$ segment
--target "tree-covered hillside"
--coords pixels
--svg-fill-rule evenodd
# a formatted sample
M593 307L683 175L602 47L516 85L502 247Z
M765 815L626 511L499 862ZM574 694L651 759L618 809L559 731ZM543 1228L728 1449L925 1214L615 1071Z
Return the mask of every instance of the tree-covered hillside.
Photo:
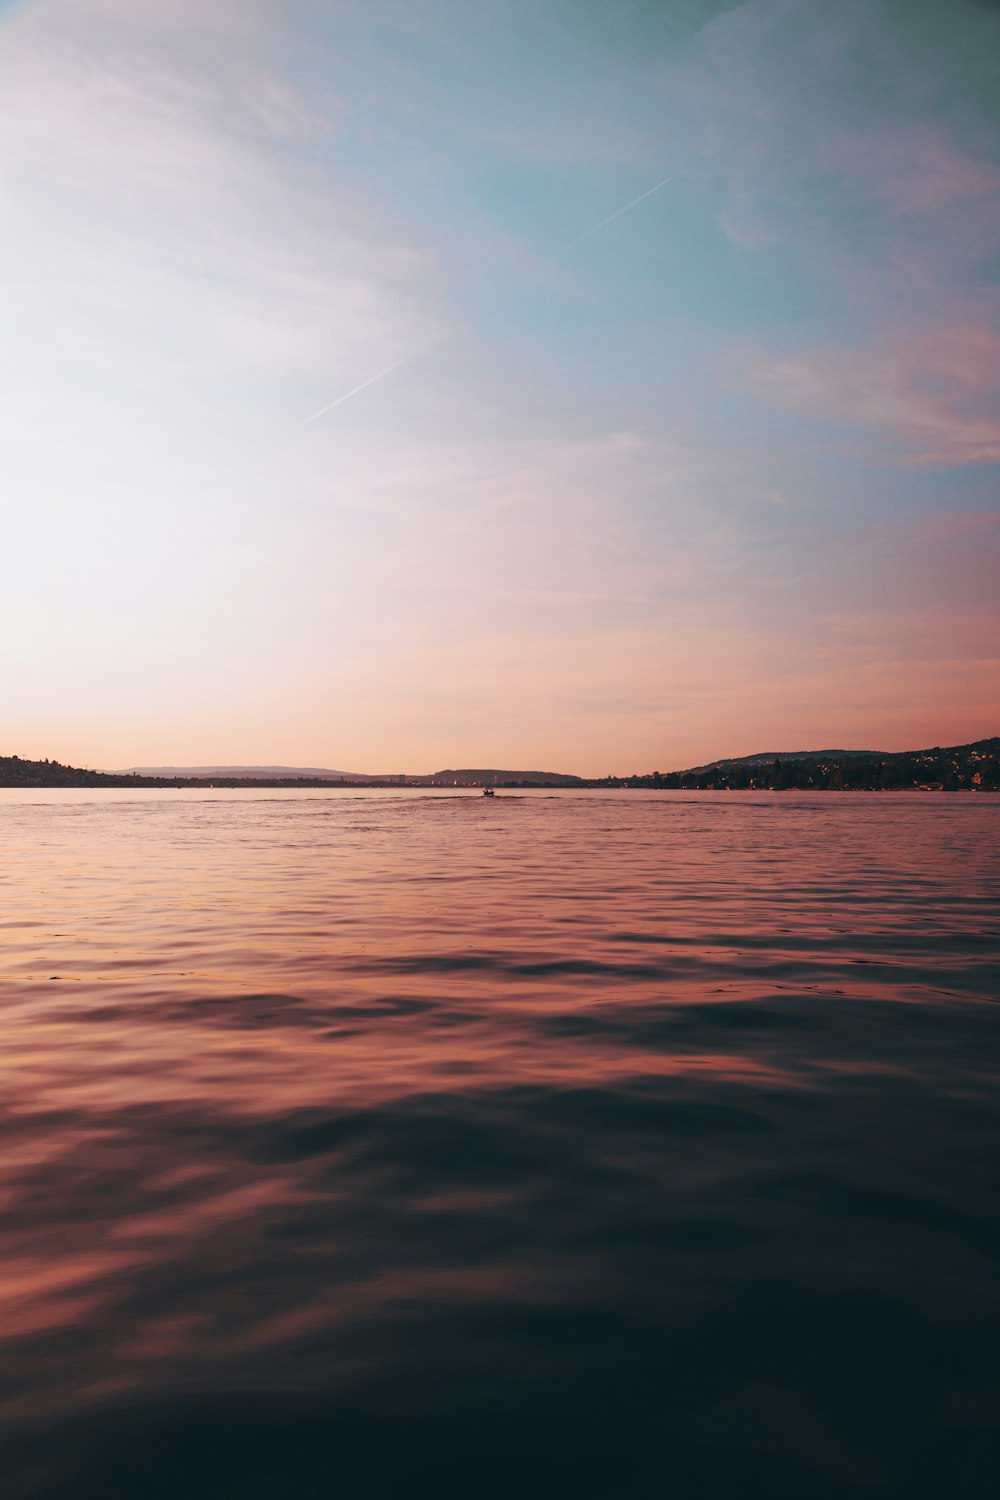
M788 758L777 756L767 764L752 758L720 762L700 770L666 773L656 772L627 778L628 785L671 789L856 790L883 790L920 789L951 791L1000 789L1000 736L965 745L895 753L863 752L854 757L848 752L819 752Z

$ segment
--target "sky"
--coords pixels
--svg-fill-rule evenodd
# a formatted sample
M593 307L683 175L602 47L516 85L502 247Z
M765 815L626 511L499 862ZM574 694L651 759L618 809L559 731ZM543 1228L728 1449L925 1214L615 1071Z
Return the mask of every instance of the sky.
M0 0L0 751L107 768L146 764L290 764L379 773L473 766L626 774L760 751L837 747L900 750L996 734L1000 699L1000 96L1000 3L956 0L248 0Z

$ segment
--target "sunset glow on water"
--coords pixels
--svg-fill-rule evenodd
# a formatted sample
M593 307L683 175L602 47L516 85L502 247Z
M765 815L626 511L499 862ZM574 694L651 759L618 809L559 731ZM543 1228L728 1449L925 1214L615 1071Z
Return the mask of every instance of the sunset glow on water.
M762 1494L787 1497L967 1493L988 1454L997 1326L990 1304L1000 1246L996 1024L1000 801L978 796L628 793L221 792L4 792L0 830L0 1072L4 1101L0 1391L11 1497L479 1494Z

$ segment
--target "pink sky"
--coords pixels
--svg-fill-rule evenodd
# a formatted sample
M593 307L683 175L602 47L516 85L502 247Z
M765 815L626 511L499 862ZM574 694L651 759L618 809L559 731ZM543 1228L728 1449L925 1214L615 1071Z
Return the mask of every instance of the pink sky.
M996 733L1000 698L1000 554L996 482L1000 448L1000 128L988 60L1000 39L1000 15L961 0L902 33L888 3L768 0L665 12L656 29L547 0L511 29L501 5L387 4L359 18L334 4L32 0L1 11L0 172L7 218L0 264L10 297L0 355L5 430L0 601L2 751L90 765L276 763L381 772L478 765L600 773L678 768L730 753L847 746L897 750ZM876 88L863 59L881 58Z

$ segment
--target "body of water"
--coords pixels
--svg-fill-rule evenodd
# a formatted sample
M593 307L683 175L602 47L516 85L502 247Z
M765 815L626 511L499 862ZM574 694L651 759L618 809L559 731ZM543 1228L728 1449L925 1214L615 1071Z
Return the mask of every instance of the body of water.
M999 1469L1000 1068L1000 799L986 796L672 793L223 792L0 792L0 1456L9 1500L319 1500L412 1495L806 1500L987 1494Z

